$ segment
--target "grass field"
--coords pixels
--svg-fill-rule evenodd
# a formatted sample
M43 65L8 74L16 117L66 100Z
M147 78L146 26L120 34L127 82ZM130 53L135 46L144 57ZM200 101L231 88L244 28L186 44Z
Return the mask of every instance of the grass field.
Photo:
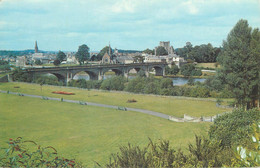
M5 76L6 75L10 73L8 72L6 73L0 73L0 78Z
M194 134L205 134L211 123L176 123L163 119L147 115L129 111L122 111L90 106L84 106L77 104L45 100L0 93L0 147L6 146L6 141L10 138L15 138L20 136L27 140L33 140L44 146L51 146L55 147L60 155L69 158L75 158L91 168L94 165L93 160L102 163L107 162L110 154L118 151L120 145L127 145L128 142L142 146L148 143L148 137L155 141L162 139L166 139L170 140L172 145L177 148L182 147L186 148L189 142L194 142ZM26 85L20 85L23 87Z
M214 68L212 69L220 68L220 65L219 65L216 67L215 64L216 63L199 63L195 66L197 67L210 68Z
M64 99L79 100L112 105L145 109L163 113L178 117L183 117L184 113L185 114L198 117L203 116L210 116L221 113L226 111L230 111L230 109L216 108L215 102L195 100L179 99L171 97L156 96L135 94L103 91L99 91L91 90L92 91L72 88L74 89L69 88L54 86L42 86L42 92L41 90L41 86L36 84L16 83L0 83L0 89L3 90L31 94L47 96L55 97L59 98L63 97ZM63 91L72 92L76 95L59 95L51 93L53 91ZM128 99L134 99L138 101L135 103L127 103ZM21 88L13 88L18 85Z

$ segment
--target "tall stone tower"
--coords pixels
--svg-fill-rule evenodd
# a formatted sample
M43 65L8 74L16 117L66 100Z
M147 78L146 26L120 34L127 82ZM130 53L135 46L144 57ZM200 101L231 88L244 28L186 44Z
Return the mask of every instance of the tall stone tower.
M38 53L38 50L37 41L35 41L35 53Z

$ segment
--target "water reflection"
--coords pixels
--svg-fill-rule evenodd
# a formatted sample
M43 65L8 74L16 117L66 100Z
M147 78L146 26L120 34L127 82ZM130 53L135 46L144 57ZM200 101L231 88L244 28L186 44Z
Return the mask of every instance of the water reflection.
M178 77L176 78L171 78L173 82L173 85L179 86L182 85L187 84L187 83L189 79L190 78L184 78ZM198 78L194 78L194 82L197 82L198 81L202 83L205 82L206 79Z

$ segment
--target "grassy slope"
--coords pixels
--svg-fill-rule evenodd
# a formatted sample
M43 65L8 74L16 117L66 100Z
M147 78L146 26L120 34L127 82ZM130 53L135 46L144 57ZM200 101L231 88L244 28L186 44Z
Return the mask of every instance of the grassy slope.
M42 86L42 93L41 90L40 85L33 84L17 83L0 83L0 90L7 90L11 91L31 94L48 96L61 98L62 97L65 99L79 100L99 103L113 105L151 110L175 116L179 117L183 117L184 114L200 117L201 116L210 116L227 111L229 111L229 109L218 108L215 106L215 102L192 100L178 99L171 97L156 96L144 95L133 94L127 93L119 93L104 91L91 91L79 89L75 89L53 86ZM61 91L61 90L75 93L75 95L59 95L50 93L53 91ZM134 99L138 101L135 103L127 103L128 99ZM14 86L20 86L20 88L14 88Z
M77 104L30 98L31 97L21 97L14 95L0 93L0 146L6 145L4 142L10 138L21 136L28 140L33 140L44 146L52 146L56 148L60 154L68 158L76 158L89 166L93 167L93 161L97 161L103 163L107 161L110 153L118 151L119 145L125 145L129 142L134 144L143 145L147 144L149 136L152 140L165 139L169 139L174 147L185 147L190 142L194 141L194 134L205 134L209 127L210 123L177 123L151 116L134 112L127 111L121 111L96 107L84 106Z

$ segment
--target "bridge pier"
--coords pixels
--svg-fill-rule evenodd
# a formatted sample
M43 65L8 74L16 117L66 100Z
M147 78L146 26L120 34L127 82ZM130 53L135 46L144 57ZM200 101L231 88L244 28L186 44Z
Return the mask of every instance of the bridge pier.
M73 74L71 72L67 72L66 75L66 80L65 83L67 87L69 82L69 81L73 79Z
M98 80L103 80L104 78L104 74L102 70L99 70L98 76Z
M126 68L123 72L124 77L128 80L129 74L129 72Z

